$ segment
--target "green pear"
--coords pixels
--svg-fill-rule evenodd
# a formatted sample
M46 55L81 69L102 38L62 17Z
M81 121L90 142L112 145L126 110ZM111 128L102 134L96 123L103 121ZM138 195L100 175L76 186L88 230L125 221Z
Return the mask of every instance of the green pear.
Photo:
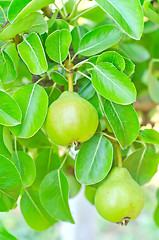
M61 95L56 101L52 103L48 110L48 112L45 124L45 128L48 135L53 142L58 145L62 146L66 146L70 145L75 142L82 142L86 141L91 138L94 134L98 126L98 115L96 109L87 101L79 96L78 93L65 91Z
M108 176L103 184L97 189L95 197L95 205L98 212L103 218L111 222L120 223L126 225L129 221L133 220L138 217L142 210L144 206L145 200L145 195L143 189L135 182L126 168L114 167Z

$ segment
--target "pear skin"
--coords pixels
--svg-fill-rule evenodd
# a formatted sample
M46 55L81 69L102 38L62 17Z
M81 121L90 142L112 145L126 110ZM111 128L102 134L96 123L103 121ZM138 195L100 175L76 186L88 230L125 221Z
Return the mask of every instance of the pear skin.
M69 92L67 91L62 93L60 97L54 102L49 106L47 117L45 123L45 129L48 135L53 142L58 145L62 146L66 146L70 145L74 142L82 142L86 141L91 138L94 134L98 126L98 115L96 110L93 105L86 100L82 98L75 92Z
M114 167L108 176L103 184L101 184L97 190L95 197L95 205L98 212L103 218L111 222L120 223L126 225L129 221L133 220L138 217L142 210L144 206L145 200L145 195L143 190L134 180L126 168Z

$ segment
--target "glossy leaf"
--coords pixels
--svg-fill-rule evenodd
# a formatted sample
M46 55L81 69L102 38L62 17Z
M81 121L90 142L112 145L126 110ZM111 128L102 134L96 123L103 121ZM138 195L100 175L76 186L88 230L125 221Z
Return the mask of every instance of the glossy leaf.
M49 57L54 61L59 63L63 62L66 58L68 54L69 49L71 42L71 35L69 31L65 29L61 29L63 30L58 30L54 32L50 35L48 37L46 40L45 44L46 46L46 50Z
M85 56L91 56L99 53L112 46L118 42L121 38L122 36L121 32L117 27L109 25L104 25L106 26L101 26L85 34L82 38L79 46L78 53L79 54Z
M85 18L99 24L99 23L104 22L106 15L106 14L99 6L95 5L91 7L90 7L79 12L77 16L73 17L76 19L78 15L78 19L80 17Z
M0 212L4 212L8 211L13 208L18 198L21 191L22 185L21 181L20 176L16 168L10 160L5 157L1 155L0 156L0 180L1 178L0 185L0 190L1 194L0 203ZM8 179L9 176L9 181Z
M25 39L24 40L23 42L18 45L18 50L21 57L28 67L31 73L32 72L34 74L39 75L45 72L46 72L47 68L48 68L44 50L41 42L40 39L36 33L32 33L30 36Z
M78 81L78 85L81 85L79 86L78 87L78 93L81 97L86 99L87 100L91 99L94 95L95 93L95 89L93 87L92 83L89 79L85 78L80 79Z
M94 64L94 72L93 70L92 80L94 88L103 96L108 99L114 102L121 104L128 104L134 102L136 98L136 90L134 85L126 75L119 71L110 63L100 63L95 66Z
M74 51L77 52L80 44L80 42L83 36L87 33L87 29L82 26L75 26L71 32L72 38L72 43Z
M10 22L20 20L26 16L31 14L31 13L35 12L48 5L54 2L54 0L39 0L41 1L33 0L22 0L24 1L18 0L13 0L10 5L8 12L8 18Z
M14 135L20 138L27 138L31 137L39 130L43 123L45 119L47 111L48 102L48 98L46 93L44 89L40 86L36 84L29 84L31 85L27 85L23 86L16 91L14 92L13 97L15 100L19 105L22 111L22 120L20 125L13 127L10 128L10 129Z
M137 62L142 62L146 61L150 58L150 54L148 50L141 45L133 43L125 43L121 45L120 46L121 50L125 52L130 58L132 61Z
M98 64L97 63L97 60L99 56L99 55L95 56L89 58L87 64L86 62L86 67L89 74L92 74L94 69L94 65ZM88 64L91 63L93 64Z
M25 187L30 186L33 182L35 178L36 172L34 161L32 159L28 154L22 151L19 151L13 154L13 162L18 170L22 179L23 186Z
M4 128L1 124L0 126L0 155L2 155L10 159L11 159L11 155L6 145L5 146L4 137L3 130Z
M138 136L140 127L138 117L135 111L132 106L133 105L119 105L110 101L106 100L104 104L104 108L107 119L112 128L114 133L120 144L123 149L128 147Z
M69 25L65 20L61 19L56 19L54 23L50 28L48 32L49 35L55 31L58 30L66 29L66 30L70 31L70 29Z
M147 143L155 144L159 144L159 132L155 131L157 130L151 129L145 129L140 131L141 136L141 140Z
M0 80L4 83L9 83L15 80L17 76L17 71L16 71L14 63L12 59L9 55L5 50L2 50L0 57Z
M54 153L52 148L48 149L47 149L41 152L40 152L35 161L36 169L36 177L33 185L31 186L34 188L39 189L42 181L47 174L52 171L59 168L60 166L60 161L59 156L55 153Z
M17 103L16 102L10 95L3 91L0 91L0 124L7 126L14 126L20 124L22 116L21 110Z
M42 130L40 129L33 137L25 139L26 138L19 138L17 139L19 143L27 148L41 148L45 147L44 148L49 146L51 145L48 139Z
M11 0L7 1L2 1L4 0L0 1L0 5L7 16L7 10L9 6ZM4 15L1 9L0 10L0 24L6 23L5 22L5 20Z
M36 32L40 34L45 33L47 29L47 24L43 17L40 13L31 13L33 14L29 15L18 21L16 21L11 24L3 30L0 34L0 40L3 41L14 38L17 34L24 33L29 33Z
M127 1L123 0L118 1L114 0L95 0L104 11L121 27L127 35L128 34L131 37L138 40L140 39L143 29L143 24L144 26L142 7L141 9L140 1L138 0L131 0Z
M124 57L125 62L125 66L124 73L129 76L134 73L135 69L135 66L133 62L129 59Z
M58 84L60 85L67 86L68 84L68 82L66 78L61 74L59 72L53 71L52 76L53 81Z
M44 178L44 179L41 184L40 191L40 197L43 205L49 214L53 217L59 220L65 221L69 222L74 223L74 221L71 215L71 214L68 202L69 188L68 180L67 179L65 175L59 170L55 170L51 172Z
M82 145L77 156L75 168L75 172L77 180L81 183L84 184L89 185L94 184L104 179L107 174L108 174L111 168L113 159L113 149L112 145L104 136L100 135L96 135L91 138L91 139L84 143Z
M157 171L157 169L159 161L159 155L153 150L152 149L143 147L137 150L127 157L124 161L123 166L127 168L134 179L136 181L141 185L142 185L150 181L151 179Z
M5 145L10 153L13 154L13 148L12 137L8 127L3 127L3 140Z
M1 221L0 224L0 239L3 240L17 240L17 238L16 238L7 231L3 225Z
M125 68L125 62L123 57L118 53L114 51L108 51L104 53L103 53L98 57L97 62L97 63L104 62L109 62L113 64L119 71L123 71Z
M41 200L40 202L39 192L37 191L30 190L26 190L21 199L20 204L20 208L23 216L28 225L34 230L40 232L45 230L52 226L56 221L56 220L51 217L47 212L42 205Z
M144 15L153 22L157 24L159 24L159 16L158 12L156 12L154 8L153 8L151 4L151 0L148 0L144 1L144 6L143 4L144 11Z

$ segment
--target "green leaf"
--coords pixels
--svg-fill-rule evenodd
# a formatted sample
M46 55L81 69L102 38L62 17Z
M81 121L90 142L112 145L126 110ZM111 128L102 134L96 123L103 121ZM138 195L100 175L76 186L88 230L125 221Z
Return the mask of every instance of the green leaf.
M19 62L19 58L20 60L18 53L16 44L14 42L10 44L5 48L5 50L11 58L13 60L16 70L17 70Z
M52 76L53 81L60 85L67 86L68 84L68 82L66 78L61 74L55 71L53 71Z
M2 155L10 159L11 157L11 155L6 145L5 146L4 135L3 130L4 128L1 124L0 126L0 155Z
M157 130L151 129L145 129L140 131L141 136L141 140L147 143L155 144L159 144L159 132L155 131Z
M153 22L157 24L159 24L159 15L155 10L155 8L154 10L151 4L151 0L145 0L144 3L143 7L144 9L144 15Z
M0 80L4 83L9 83L15 80L17 76L17 71L16 71L14 63L12 59L9 55L5 50L2 50L0 57Z
M109 62L113 64L119 71L123 71L125 68L125 62L123 57L118 53L114 51L107 51L109 52L105 52L100 55L97 60L97 63L104 62Z
M42 130L40 129L33 137L25 139L26 138L17 138L17 139L19 143L27 148L38 148L47 147L51 145L48 139Z
M7 10L9 6L11 0L10 1L6 1L2 0L1 2L0 0L0 5L7 16ZM5 22L5 20L4 15L1 9L0 10L0 24L6 23Z
M78 26L80 25L76 26L75 26L71 32L72 38L72 43L74 51L77 52L80 44L80 42L83 36L87 33L87 29L82 26Z
M39 37L36 33L32 33L30 36L25 39L24 40L22 43L18 44L18 50L21 57L28 67L30 71L31 72L36 75L39 75L47 71L47 67L48 68L44 50L41 42Z
M50 35L48 37L46 40L45 44L46 46L46 50L48 55L52 60L56 62L61 63L65 60L68 54L69 49L71 42L71 35L69 31L65 29L61 29L63 30L58 30L54 32Z
M144 47L141 45L133 43L125 43L120 45L121 50L125 52L130 58L133 61L138 63L146 61L150 58L150 54L148 50Z
M14 92L13 97L20 107L22 112L22 117L21 124L17 126L13 127L10 127L11 132L16 136L20 138L28 138L33 136L41 127L45 119L47 111L48 101L48 97L45 91L42 87L37 84L29 84L31 85L27 85L23 86L16 91Z
M67 179L65 175L59 170L55 170L51 172L44 178L44 179L41 184L40 191L40 197L43 205L49 214L53 217L59 220L70 222L70 223L74 223L74 221L71 215L71 214L68 202L69 188L68 180Z
M13 150L12 137L8 127L3 127L3 140L5 145L10 153L13 154Z
M92 186L86 185L85 188L85 196L88 201L92 204L94 205L96 190L96 188Z
M27 153L20 151L13 153L13 162L17 168L19 172L22 179L23 186L26 187L30 186L33 182L35 178L36 172L34 161L32 159Z
M41 152L40 153L37 157L35 161L36 169L36 177L34 182L32 186L34 188L39 189L42 181L47 174L52 171L59 168L60 166L60 161L59 156L55 153L54 153L52 148L48 149L47 149Z
M16 102L10 95L3 91L0 91L0 124L7 126L14 126L20 124L22 116L22 114L20 108Z
M43 17L40 13L31 13L33 14L29 15L18 21L14 22L6 27L0 34L0 40L3 41L14 38L17 34L23 33L27 33L36 32L40 34L42 34L47 31L47 24Z
M134 63L129 59L124 57L125 62L125 66L124 73L128 76L129 76L134 73L135 67Z
M69 25L65 20L61 19L56 19L54 23L50 28L48 32L49 35L55 31L58 30L66 29L66 30L70 31L70 29Z
M52 15L51 20L50 18L47 22L48 26L48 29L50 29L54 23L56 19L58 14L58 10L55 10L54 14Z
M121 104L128 104L134 102L136 98L136 90L134 85L126 75L119 71L110 63L100 63L95 66L94 64L94 72L93 70L92 80L94 88L103 96L108 99L114 102Z
M153 68L155 67L152 65L157 64L155 65L156 69L158 67L159 59L153 59L150 61L149 68L147 74L146 78L147 76L148 88L149 94L151 98L154 102L159 103L159 93L158 95L159 89L159 81L157 77L155 76Z
M17 238L16 238L7 231L3 225L1 221L0 224L0 239L3 240L17 240Z
M131 37L138 40L140 39L143 29L144 24L143 17L142 6L141 8L140 1L138 0L131 0L127 1L123 0L118 1L114 0L95 0L104 11L121 27L127 35L128 34Z
M56 87L54 85L53 87L49 87L45 88L46 91L49 97L49 107L51 104L52 103L56 100L58 99L62 92Z
M21 191L22 185L21 181L20 176L16 168L10 160L5 157L1 155L0 156L0 180L1 178L0 185L0 190L1 194L0 203L0 211L3 212L9 211L9 210L13 208L18 198Z
M104 108L107 119L112 128L114 133L120 144L123 149L127 148L138 136L140 127L138 117L135 111L132 106L133 105L119 105L114 103L107 100L106 100L104 104Z
M15 21L20 20L26 16L31 14L31 13L35 12L48 5L54 2L54 0L39 0L41 1L35 0L22 0L24 1L18 0L13 0L10 5L8 12L8 18L10 22L17 20Z
M99 102L98 95L96 94L90 99L89 100L89 101L96 109L98 113L99 119L100 119L104 116L103 112L101 108L101 106Z
M82 38L79 46L78 53L79 54L85 56L91 56L99 53L119 42L122 36L121 32L117 27L109 25L104 25L106 26L101 26L85 34Z
M52 226L56 221L56 220L51 217L47 212L42 205L41 200L40 202L39 192L37 191L30 190L26 190L21 199L20 204L20 208L23 216L28 225L34 230L40 232L45 230Z
M92 83L89 79L85 78L80 79L78 81L78 85L82 85L80 86L78 86L78 93L81 97L86 99L87 100L91 99L94 95L95 93L95 89L93 87Z
M125 159L122 166L127 168L134 179L136 181L141 185L145 184L151 180L151 179L157 171L157 169L159 161L159 155L155 153L155 151L149 148L144 147L137 150L130 155Z
M79 182L83 184L89 185L94 184L104 179L109 172L111 168L113 159L113 149L112 145L104 136L100 135L96 135L91 138L91 139L84 143L82 145L77 156L75 168L75 171L76 177Z
M74 17L75 20L77 17L78 16L78 19L80 17L88 19L96 23L97 24L98 22L98 24L102 22L104 22L106 15L106 14L99 6L95 5L91 7L90 7L79 12L77 16Z

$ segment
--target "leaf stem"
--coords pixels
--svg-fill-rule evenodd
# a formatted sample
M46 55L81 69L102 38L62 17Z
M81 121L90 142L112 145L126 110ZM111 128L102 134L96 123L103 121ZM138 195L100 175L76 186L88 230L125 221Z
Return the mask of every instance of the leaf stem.
M107 134L104 132L101 133L106 137L110 139L114 142L117 142L117 139L108 134Z
M13 40L9 40L8 42L1 47L1 51L2 50L10 43L14 41Z
M122 167L122 159L121 150L120 146L118 142L117 141L114 145L115 148L117 153L118 167Z
M63 0L61 0L62 3L65 16L67 17L68 13L67 15L67 11L64 3Z
M65 20L65 17L63 13L59 7L54 3L55 6L60 13L63 19Z
M70 148L68 148L68 149L64 158L64 159L59 168L59 172L61 170L65 163L69 154L70 150Z
M40 78L37 82L34 83L37 84L41 81L45 79L45 77Z
M79 67L88 62L88 59L87 59L85 60L84 60L76 64L73 68L74 69L78 68Z
M1 10L4 16L6 23L7 21L7 17L2 7L0 5L0 10Z
M73 92L73 85L74 71L72 70L73 66L74 66L72 62L69 61L71 60L66 60L65 63L65 68L67 69L66 76L68 80L68 88L70 92Z
M91 80L91 77L88 76L80 71L77 72L82 75L90 80Z

